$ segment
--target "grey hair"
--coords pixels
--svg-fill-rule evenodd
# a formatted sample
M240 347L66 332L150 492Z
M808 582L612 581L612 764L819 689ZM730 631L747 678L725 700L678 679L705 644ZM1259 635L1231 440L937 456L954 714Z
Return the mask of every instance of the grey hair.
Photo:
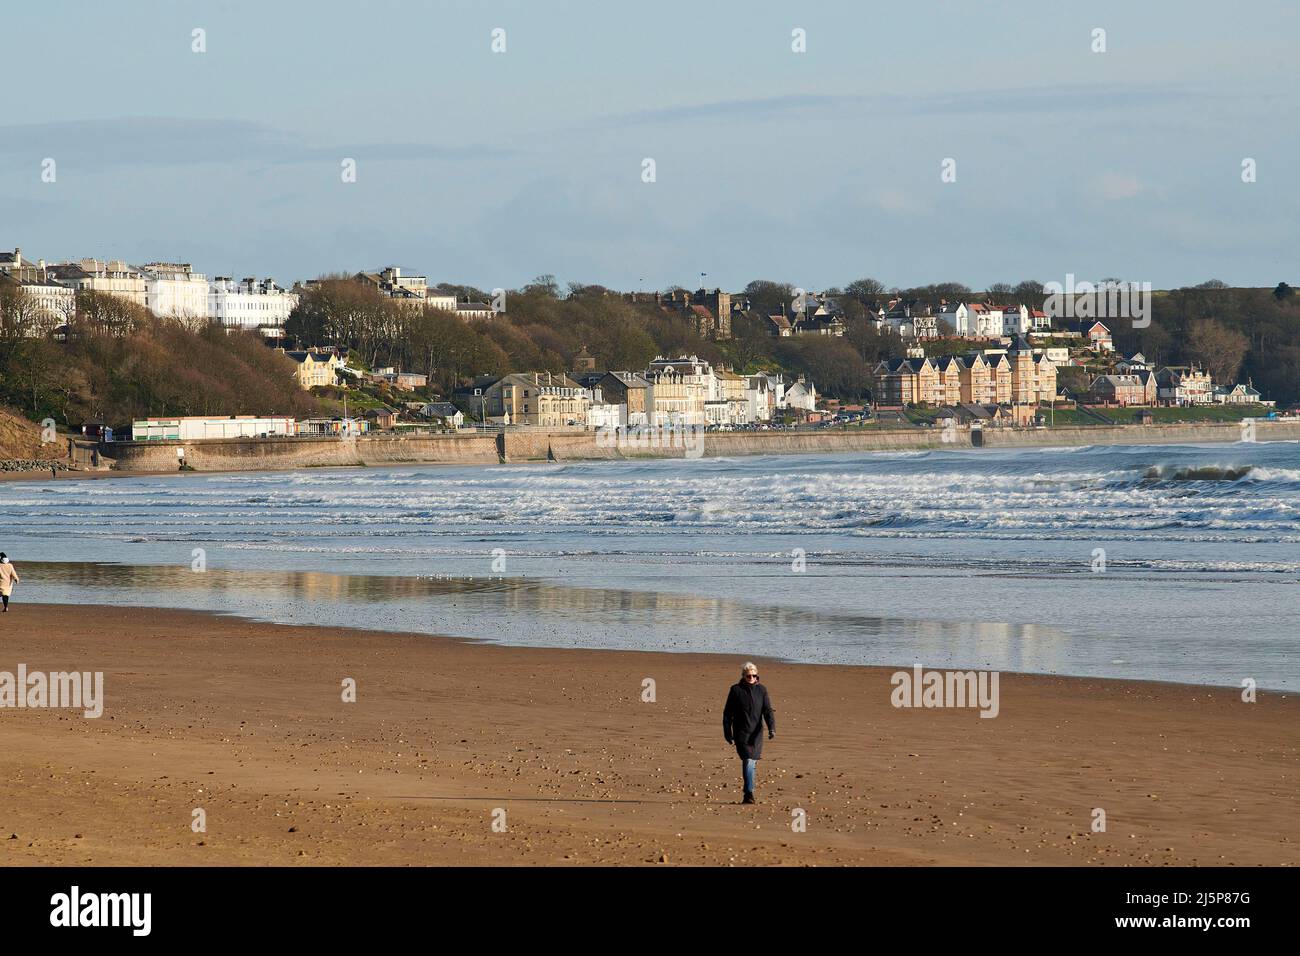
M752 671L756 673L758 669L756 665L752 662L746 662L742 667L742 676Z

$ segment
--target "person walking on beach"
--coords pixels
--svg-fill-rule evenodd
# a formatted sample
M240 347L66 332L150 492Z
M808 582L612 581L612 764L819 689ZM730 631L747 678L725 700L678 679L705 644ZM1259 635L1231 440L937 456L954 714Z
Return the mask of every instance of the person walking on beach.
M724 707L723 722L724 736L728 744L734 744L741 762L744 787L743 803L752 805L756 802L754 794L756 765L762 754L762 723L766 722L769 740L774 739L775 729L775 716L766 687L759 682L758 669L754 663L748 662L743 665L739 682L731 687Z
M3 604L3 612L7 613L11 593L14 584L19 583L20 579L13 565L4 553L0 552L0 600Z

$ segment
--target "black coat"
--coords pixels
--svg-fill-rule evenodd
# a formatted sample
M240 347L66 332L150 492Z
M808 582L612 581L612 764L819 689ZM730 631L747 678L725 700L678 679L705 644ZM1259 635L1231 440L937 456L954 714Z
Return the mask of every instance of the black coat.
M723 722L724 736L728 743L734 743L740 759L760 759L762 751L762 722L766 721L769 736L775 733L775 716L767 690L760 682L750 685L742 680L731 687L724 707Z

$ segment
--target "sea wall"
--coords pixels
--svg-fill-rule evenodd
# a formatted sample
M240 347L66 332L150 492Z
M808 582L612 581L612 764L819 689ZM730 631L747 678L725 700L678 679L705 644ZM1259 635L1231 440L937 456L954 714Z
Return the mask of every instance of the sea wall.
M231 471L379 465L411 463L494 464L500 461L496 435L455 435L237 439L218 439L195 441L153 441L104 443L99 446L100 453L118 471L176 471L179 466L178 450L183 451L185 465L197 471Z
M983 442L986 447L1107 445L1122 444L1175 444L1230 443L1246 440L1241 423L1218 424L1165 424L1114 426L1070 426L1036 429L986 429ZM1300 421L1278 422L1253 420L1255 441L1300 441Z
M309 438L228 439L197 441L116 442L98 445L102 460L118 471L165 472L179 469L178 449L183 449L185 465L197 471L233 471L403 464L493 464L501 462L570 461L656 457L719 457L939 449L972 449L972 434L961 429L946 442L938 428L866 429L840 431L709 432L611 443L588 431L512 431L497 435L470 434ZM980 435L983 448L1122 444L1230 443L1243 440L1241 424L1169 424L1142 426L1071 426L1027 429L987 428ZM1300 440L1300 422L1260 422L1255 423L1255 441Z
M577 435L531 435L522 443L513 435L506 435L507 460L588 460L610 458L665 457L726 457L756 455L810 454L939 449L953 450L973 448L972 433L961 429L952 434L952 441L944 441L941 428L806 431L711 432L695 436L685 443L680 436L619 442L614 448L590 432ZM1054 428L986 428L977 439L985 447L1076 446L1118 444L1170 444L1229 443L1244 440L1240 423L1222 424L1177 424L1138 426L1066 426ZM1300 422L1269 423L1260 421L1255 426L1256 441L1300 440Z

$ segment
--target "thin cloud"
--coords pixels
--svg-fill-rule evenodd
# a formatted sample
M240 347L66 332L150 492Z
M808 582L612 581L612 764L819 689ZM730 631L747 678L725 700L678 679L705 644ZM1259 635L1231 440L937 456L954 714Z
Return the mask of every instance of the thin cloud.
M724 100L636 111L606 117L595 124L623 125L720 119L762 119L788 114L824 110L850 110L862 114L915 115L980 115L1100 110L1143 109L1205 99L1208 94L1187 87L1129 86L1084 87L1080 86L1047 87L907 95L889 94L791 94L782 96Z
M115 119L94 119L64 122L0 126L0 157L69 159L105 167L222 164L245 161L271 165L337 161L346 156L373 161L448 160L496 158L512 155L514 151L471 144L451 146L414 142L349 142L328 144L305 142L298 133L245 120L128 117Z

